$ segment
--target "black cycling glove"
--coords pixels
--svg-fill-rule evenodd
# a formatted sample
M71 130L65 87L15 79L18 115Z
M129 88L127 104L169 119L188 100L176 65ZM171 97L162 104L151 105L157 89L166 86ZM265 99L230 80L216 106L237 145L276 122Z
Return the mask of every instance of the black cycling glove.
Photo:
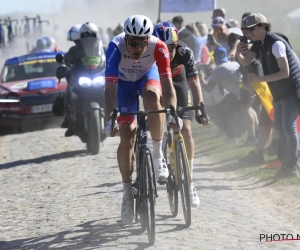
M200 124L202 124L201 118L205 118L208 124L210 121L209 116L207 115L203 101L202 103L201 101L200 106L201 115L196 115L196 117L195 117L197 122Z

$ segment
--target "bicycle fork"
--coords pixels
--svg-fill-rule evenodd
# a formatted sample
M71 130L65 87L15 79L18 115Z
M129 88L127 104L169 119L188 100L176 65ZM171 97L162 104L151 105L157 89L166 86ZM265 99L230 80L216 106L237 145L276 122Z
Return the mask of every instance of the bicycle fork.
M170 159L170 162L170 163L173 162L173 167L175 174L175 182L177 186L179 182L178 174L178 171L177 166L178 168L177 161L177 152L176 147L177 141L180 137L184 143L184 140L180 132L174 132L174 137L172 145L171 144L170 148L173 147L173 156L170 155L170 158L172 157L174 159ZM185 146L182 148L184 149L184 153L186 157L187 161L188 175L190 183L192 182L192 177L190 169L190 167L187 155Z

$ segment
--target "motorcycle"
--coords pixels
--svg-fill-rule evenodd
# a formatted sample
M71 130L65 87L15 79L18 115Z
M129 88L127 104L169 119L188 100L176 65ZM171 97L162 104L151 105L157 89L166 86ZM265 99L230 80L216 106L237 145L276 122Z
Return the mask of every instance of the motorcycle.
M73 131L87 146L87 150L93 154L98 154L100 150L100 143L103 143L107 136L104 129L105 127L104 99L105 79L104 74L105 66L103 60L102 61L103 56L101 51L102 47L97 38L86 38L81 41L82 52L78 62L70 69L64 64L63 57L61 54L56 55L56 61L61 64L57 69L56 74L58 79L69 77L70 101L67 114L66 115L69 120L69 126Z

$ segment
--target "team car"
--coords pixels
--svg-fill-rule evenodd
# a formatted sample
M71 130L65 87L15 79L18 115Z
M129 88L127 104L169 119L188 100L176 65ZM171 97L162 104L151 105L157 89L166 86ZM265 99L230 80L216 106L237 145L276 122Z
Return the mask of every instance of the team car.
M61 80L59 83L56 77L56 71L58 64L55 59L57 53L40 53L21 56L8 59L5 62L1 72L0 87L0 127L19 128L23 128L24 126L35 125L40 123L47 124L48 121L51 122L56 119L52 111L53 103L58 96L63 96L67 85L66 80ZM65 53L59 52L61 54Z

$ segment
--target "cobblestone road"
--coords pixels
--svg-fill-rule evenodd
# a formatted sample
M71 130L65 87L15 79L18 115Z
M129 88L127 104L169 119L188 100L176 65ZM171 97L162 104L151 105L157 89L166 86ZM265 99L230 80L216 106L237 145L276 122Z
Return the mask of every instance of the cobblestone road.
M0 249L146 249L256 249L300 249L300 241L286 242L259 242L260 233L285 233L300 234L299 225L294 225L292 221L287 221L281 216L284 211L273 210L265 207L259 202L259 197L251 196L244 179L229 172L216 171L217 166L210 166L208 159L196 158L194 178L201 198L201 207L192 211L193 217L192 226L188 229L183 228L184 223L181 208L177 218L170 218L168 203L164 186L159 188L159 196L156 209L157 232L155 245L149 248L146 234L141 235L137 234L138 224L132 227L122 226L119 221L122 192L122 186L116 159L116 150L118 138L110 138L106 141L101 153L96 156L87 155L83 144L75 137L67 139L63 137L64 130L59 129L48 129L50 130L0 137L0 197L1 201L0 210Z

